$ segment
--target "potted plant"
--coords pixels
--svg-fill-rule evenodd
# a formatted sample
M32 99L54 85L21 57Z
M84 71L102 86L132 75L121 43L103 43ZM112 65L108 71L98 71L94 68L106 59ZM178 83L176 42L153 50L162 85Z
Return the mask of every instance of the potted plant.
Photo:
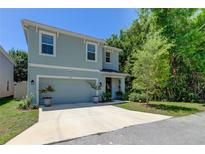
M97 84L96 84L93 82L88 82L91 88L95 89L96 90L101 90L102 86L102 84L101 83ZM95 95L94 97L93 95L93 101L94 103L98 103L100 100L100 99L99 95Z
M111 102L112 100L112 96L111 92L103 92L102 97L102 102Z
M39 90L41 94L47 94L51 92L54 92L55 91L53 87L50 85L48 85L48 86ZM52 102L52 97L50 96L45 96L43 97L44 103L44 105L48 107L49 106L51 106Z

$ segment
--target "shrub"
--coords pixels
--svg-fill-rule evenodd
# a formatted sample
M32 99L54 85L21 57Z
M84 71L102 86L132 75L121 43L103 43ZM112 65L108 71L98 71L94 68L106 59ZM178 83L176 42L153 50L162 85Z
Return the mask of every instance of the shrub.
M111 92L104 92L102 95L102 101L105 102L111 101Z
M129 94L130 93L126 92L122 94L122 100L128 100L129 98Z
M23 101L23 102L18 105L18 109L27 110L25 109L30 109L31 107L32 100L33 96L31 94L30 96L26 96L26 97Z
M26 98L24 100L25 103L29 108L30 106L31 105L33 96L31 94L30 96L26 96Z
M123 92L122 94L122 91L117 91L116 94L118 96L122 96Z
M24 102L23 102L18 105L18 109L23 110L27 110L29 108L27 104Z
M141 103L145 102L148 102L148 98L146 94L142 93L143 94L135 93L131 93L129 96L129 101L138 102L143 102Z
M40 107L37 105L33 105L32 104L31 109L38 109Z

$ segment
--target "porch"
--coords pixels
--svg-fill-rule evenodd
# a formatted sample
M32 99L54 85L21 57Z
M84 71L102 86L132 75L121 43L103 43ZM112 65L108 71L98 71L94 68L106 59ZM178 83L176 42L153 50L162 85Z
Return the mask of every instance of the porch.
M120 73L116 71L107 69L103 69L105 70L102 70L102 74L104 75L105 79L105 90L106 94L107 92L111 93L111 98L114 100L119 99L119 95L125 93L125 79L127 75L128 77L128 74L124 73Z

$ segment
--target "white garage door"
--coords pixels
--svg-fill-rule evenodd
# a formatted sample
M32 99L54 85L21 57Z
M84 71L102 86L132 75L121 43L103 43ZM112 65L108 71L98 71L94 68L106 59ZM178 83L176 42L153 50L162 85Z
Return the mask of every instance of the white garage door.
M88 80L70 79L54 79L44 78L40 78L39 83L39 87L40 89L48 86L49 85L51 85L55 90L55 91L49 94L41 94L39 95L40 99L40 104L43 104L43 100L42 97L45 96L52 96L52 100L53 104L60 104L77 103L81 103L92 102L92 98L95 94L96 96L96 91L90 87L89 83L88 85ZM92 82L95 82L93 79Z

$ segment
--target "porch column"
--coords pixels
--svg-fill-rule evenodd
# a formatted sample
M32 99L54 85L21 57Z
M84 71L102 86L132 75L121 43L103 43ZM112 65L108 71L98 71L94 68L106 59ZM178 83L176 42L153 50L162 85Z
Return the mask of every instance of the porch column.
M123 77L121 78L120 79L120 84L121 90L124 94L125 92L125 78Z

